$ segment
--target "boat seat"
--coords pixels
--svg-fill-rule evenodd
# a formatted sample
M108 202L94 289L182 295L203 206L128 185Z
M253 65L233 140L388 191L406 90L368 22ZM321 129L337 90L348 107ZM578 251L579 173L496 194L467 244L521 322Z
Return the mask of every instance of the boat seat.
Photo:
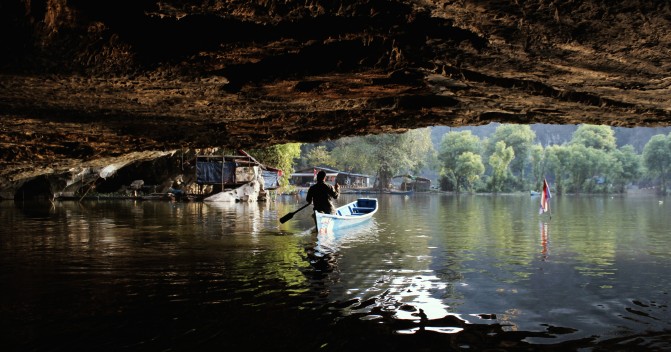
M352 209L352 213L368 213L373 211L375 209L371 207L353 207Z

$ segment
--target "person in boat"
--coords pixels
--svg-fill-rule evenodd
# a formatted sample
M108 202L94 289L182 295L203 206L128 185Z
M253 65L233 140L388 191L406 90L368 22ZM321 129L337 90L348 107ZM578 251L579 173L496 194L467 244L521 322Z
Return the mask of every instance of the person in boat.
M333 214L335 208L332 201L339 197L340 186L336 183L335 187L325 182L326 172L322 170L317 173L317 183L311 186L308 190L306 198L307 203L313 203L313 209L322 213Z

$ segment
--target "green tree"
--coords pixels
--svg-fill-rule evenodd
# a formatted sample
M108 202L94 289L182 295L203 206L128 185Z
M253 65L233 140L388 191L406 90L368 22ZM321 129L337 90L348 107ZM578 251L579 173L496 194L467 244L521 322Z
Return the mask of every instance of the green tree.
M567 146L569 153L569 157L563 166L568 173L569 177L563 179L568 190L574 192L608 192L609 179L622 172L621 165L614 156L616 149L616 138L613 130L608 126L589 125L585 124L578 127L574 133L571 140Z
M572 191L577 193L582 192L601 192L605 191L606 184L601 182L608 173L608 168L612 163L612 158L606 151L590 147L586 147L580 144L569 145L570 155L569 169L571 173L571 187Z
M413 174L417 174L424 168L429 167L435 164L436 156L436 151L433 146L431 138L431 132L430 128L424 128L420 129L416 129L406 132L407 143L409 143L410 155L414 160L405 166L406 170ZM402 165L400 169L404 169Z
M574 137L568 145L553 145L545 149L544 165L546 169L554 175L557 193L570 192L588 192L593 193L613 191L610 187L611 183L616 191L623 191L626 184L640 175L640 167L637 167L636 154L631 146L618 150L614 148L616 141L611 129L606 126L583 125L574 133Z
M464 152L457 157L457 162L455 172L457 183L457 191L461 190L462 188L466 190L472 190L473 183L477 180L484 174L485 168L480 155L470 152Z
M438 159L442 166L441 175L441 189L446 190L456 190L457 185L456 170L458 157L467 151L475 154L479 154L481 149L481 142L480 138L474 135L468 130L465 131L451 132L444 134L440 144L440 149Z
M312 149L307 153L306 157L307 165L316 166L324 166L331 167L335 166L335 162L328 150L327 151L326 146L321 145Z
M586 179L588 175L588 170L590 166L590 161L587 152L588 148L581 144L574 144L572 145L568 145L569 155L568 169L570 177L569 190L571 192L580 192L582 184Z
M495 149L496 143L500 141L504 141L506 146L512 147L515 156L510 165L510 169L513 175L517 177L519 182L525 182L525 170L529 162L531 149L536 136L534 132L529 125L522 125L504 124L497 127L495 131L487 141L486 157L488 158L494 153Z
M494 152L489 159L489 163L492 168L491 189L495 192L501 192L502 184L508 176L509 166L515 155L512 147L507 147L504 141L497 141Z
M416 172L421 168L426 165L428 156L435 152L431 143L429 128L422 128L398 134L389 134L371 135L363 137L354 137L342 139L332 151L331 155L335 158L337 167L347 170L355 170L365 173L376 174L378 178L378 187L386 188L393 176L403 172Z
M283 171L282 177L280 179L280 186L287 186L290 176L294 171L294 160L300 157L300 143L288 143L286 144L281 144L259 149L250 150L250 155L252 155L260 162L266 165L280 169Z
M614 164L610 169L610 174L615 191L620 192L624 192L627 184L636 180L641 177L642 173L641 158L635 151L634 147L631 145L626 145L621 148L616 150L613 154Z
M645 146L643 152L643 158L644 164L650 174L653 176L659 177L660 181L661 191L666 193L666 186L668 177L671 170L671 141L670 143L671 133L668 137L661 134L659 134L652 137Z
M594 125L580 125L574 133L570 142L571 145L578 144L588 147L609 152L616 150L616 140L614 132L610 126Z
M546 167L554 176L555 182L555 186L557 190L557 194L561 194L565 192L567 180L570 176L569 167L571 153L569 149L566 145L550 145L545 150L545 156L544 158Z
M543 181L545 178L544 171L545 173L544 152L543 146L539 144L532 145L530 156L531 168L533 180L533 189L541 189Z
M335 163L335 167L341 170L350 171L355 171L368 174L374 174L376 170L371 161L372 157L369 151L371 147L363 137L345 137L336 141L336 145L331 152L331 156Z

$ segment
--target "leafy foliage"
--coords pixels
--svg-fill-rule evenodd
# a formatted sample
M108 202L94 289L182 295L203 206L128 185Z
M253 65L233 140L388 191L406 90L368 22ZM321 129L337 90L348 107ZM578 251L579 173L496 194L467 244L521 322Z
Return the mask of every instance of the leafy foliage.
M534 144L531 149L531 157L530 161L532 174L531 175L532 179L530 184L532 185L532 189L541 189L544 178L545 168L545 163L543 157L544 151L543 147L539 144Z
M335 163L338 168L349 171L355 170L359 172L377 175L379 181L377 186L384 189L394 175L404 172L414 173L427 164L428 160L435 152L431 143L429 128L413 130L399 134L392 134L370 135L363 137L351 137L340 139L331 153L334 157Z
M651 175L660 177L662 191L666 191L666 186L669 175L671 171L671 133L667 136L661 134L653 136L648 143L644 146L643 157L644 163Z
M581 125L574 133L570 144L574 145L578 144L587 147L609 152L616 149L616 141L614 132L611 127L607 126L589 125Z
M300 156L300 143L287 143L259 149L250 150L250 154L262 163L282 170L283 174L280 180L280 186L286 186L291 175L294 171L294 160Z
M513 175L524 180L526 167L530 159L530 152L536 137L535 133L529 125L509 125L507 124L498 126L493 134L487 141L486 157L489 158L495 151L496 145L499 141L503 141L505 145L512 148L515 156L510 165L511 171Z
M458 190L458 178L457 174L458 158L463 154L469 152L475 154L479 154L481 149L481 142L480 138L472 134L471 131L460 131L456 132L449 132L444 135L441 141L438 159L442 164L441 179L441 189L446 190Z
M457 163L455 171L457 183L457 190L465 189L468 190L472 190L473 183L485 172L485 168L480 155L470 152L465 152L457 157Z
M640 156L636 154L634 147L630 145L626 145L613 152L614 162L610 169L611 178L615 187L615 191L620 192L624 192L627 183L637 180L643 173Z
M496 192L535 189L540 189L542 180L547 177L557 193L573 192L578 193L624 192L628 184L638 181L644 175L659 181L664 189L671 171L671 135L655 135L645 146L641 157L633 145L627 145L617 148L618 142L613 128L606 126L580 125L574 131L571 139L561 144L551 144L545 147L536 141L535 132L527 125L498 125L485 141L467 129L449 129L439 137L433 134L434 142L440 141L437 155L432 146L431 135L434 130L422 129L399 134L373 135L362 137L350 137L312 147L304 156L312 164L331 165L335 168L345 171L377 175L378 187L385 188L389 183L391 177L403 173L417 174L422 168L433 167L439 170L441 189L455 191L476 189ZM545 136L546 141L552 136Z
M567 181L566 181L570 176L569 168L571 156L569 148L564 145L553 145L545 148L545 161L547 169L554 177L557 193L563 193L566 187Z
M306 158L308 165L321 166L333 167L336 165L335 161L331 155L331 154L326 148L326 146L321 145L312 149L307 153Z
M502 184L508 176L509 166L515 155L512 147L507 147L504 141L497 141L494 152L489 159L489 163L492 168L491 189L496 192L501 191Z

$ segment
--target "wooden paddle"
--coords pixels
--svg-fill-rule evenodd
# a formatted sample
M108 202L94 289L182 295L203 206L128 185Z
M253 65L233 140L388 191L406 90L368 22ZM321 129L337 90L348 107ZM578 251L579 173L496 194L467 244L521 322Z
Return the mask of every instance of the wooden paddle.
M307 204L303 206L297 210L293 212L287 214L280 218L280 222L283 223L284 223L293 218L294 215L311 204L312 203L307 203Z

